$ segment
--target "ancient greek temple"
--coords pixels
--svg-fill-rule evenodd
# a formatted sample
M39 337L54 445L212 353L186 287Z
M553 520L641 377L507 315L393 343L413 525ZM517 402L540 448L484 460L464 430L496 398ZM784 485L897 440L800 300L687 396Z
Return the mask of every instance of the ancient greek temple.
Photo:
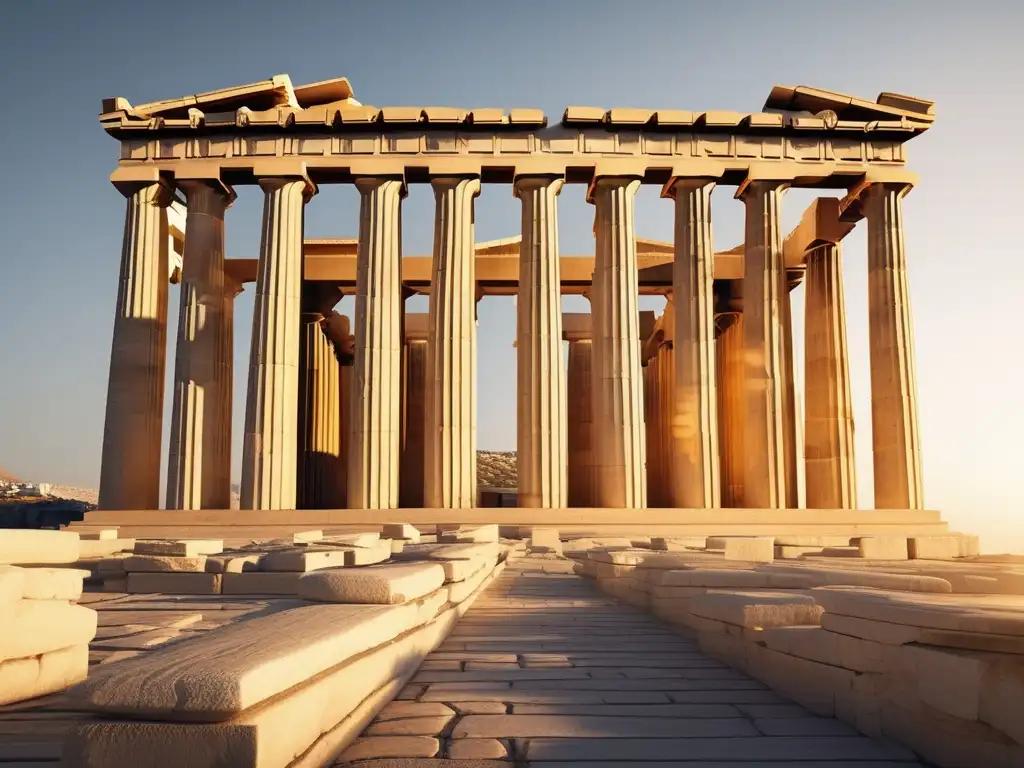
M345 77L297 87L283 74L259 83L134 106L122 97L104 100L100 122L120 144L120 160L110 179L127 200L103 445L100 508L148 511L159 508L169 282L180 282L166 504L170 510L227 510L230 493L234 299L247 286L255 295L241 478L243 510L469 508L476 504L477 302L487 294L517 295L518 504L528 508L858 510L842 271L842 239L865 219L868 273L874 495L876 510L921 510L923 499L912 327L901 202L916 180L906 166L905 142L933 125L933 103L888 92L871 101L803 86L774 86L760 113L568 107L556 123L539 110L364 106L356 101ZM354 184L361 195L357 239L304 240L303 208L323 184ZM240 184L263 189L262 239L258 259L225 259L225 215ZM478 245L474 236L474 200L492 184L510 184L523 209L520 236ZM564 184L584 184L594 213L594 254L560 256L557 199ZM410 184L430 184L436 203L432 254L402 257L401 204ZM675 205L674 243L637 239L634 221L635 196L642 184L656 185ZM743 245L717 254L712 244L711 194L716 185L733 186L746 220ZM806 290L805 392L794 387L790 291L802 282ZM781 230L782 197L793 186L825 190L791 233ZM640 294L664 295L668 302L660 318L637 309ZM562 314L562 294L586 295L590 314ZM428 293L429 314L405 313L405 299ZM356 296L351 319L334 311L345 294Z

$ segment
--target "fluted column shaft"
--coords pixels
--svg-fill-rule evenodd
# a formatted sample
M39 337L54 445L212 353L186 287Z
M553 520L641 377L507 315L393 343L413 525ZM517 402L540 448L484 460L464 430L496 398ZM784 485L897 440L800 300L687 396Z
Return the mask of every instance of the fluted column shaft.
M732 323L721 332L716 341L716 359L720 465L721 473L721 506L728 508L741 508L747 506L744 502L746 395L745 382L744 315L736 314Z
M807 507L813 509L856 509L856 491L854 449L854 431L842 275L841 245L828 243L816 247L807 254L807 270L805 288L805 447Z
M355 182L361 195L355 319L355 358L352 374L353 390L348 461L348 507L360 509L388 509L398 507L399 483L401 360L402 349L401 324L402 287L400 282L401 254L400 207L405 185L401 179L367 178Z
M215 395L221 406L217 409L216 423L210 427L217 440L215 454L224 458L215 465L216 474L213 483L213 487L226 489L225 509L230 508L231 498L232 471L234 380L234 302L243 289L242 284L225 274L222 298L222 332L220 336L220 353L218 359L218 366L215 372ZM216 499L214 503L219 503L221 499Z
M675 308L675 324L673 345L675 366L672 467L669 475L669 506L687 508L715 508L721 504L719 466L717 404L715 388L715 362L713 273L714 263L711 216L711 198L714 182L709 179L678 179L672 184L671 192L675 199L675 250L673 276L673 296Z
M745 506L755 508L784 508L787 503L787 473L785 370L786 346L783 327L787 316L785 308L787 290L783 257L781 225L781 200L785 185L772 181L756 181L748 184L743 193L746 210L745 239L745 267L743 287L747 401L745 446L746 460L744 492Z
M598 483L597 507L641 508L646 506L646 453L638 320L638 285L634 212L635 194L641 183L637 178L603 177L594 181L592 199L596 206L596 248L592 305L594 325L594 422L597 428L595 471Z
M470 508L476 505L476 310L475 284L474 199L480 192L480 179L475 178L437 178L432 181L435 197L435 218L431 294L429 308L428 370L425 448L425 506L431 508Z
M924 505L917 399L916 371L903 224L902 199L910 188L901 184L874 184L865 192L864 209L868 223L868 285L875 507L879 509L922 509Z
M162 181L121 188L127 197L125 222L111 353L102 453L99 507L103 509L156 509L159 505L159 495L168 291L168 227L166 209L172 199L171 191Z
M427 340L410 340L405 343L404 356L404 376L402 397L403 405L403 428L401 454L400 487L401 491L400 508L418 508L424 506L424 488L425 414L427 359Z
M302 274L303 222L304 205L315 189L303 178L270 178L259 181L265 195L250 356L241 488L241 509L294 509L296 504L296 459L298 447L296 425L299 377L299 318Z
M562 316L557 211L557 197L563 185L563 179L546 177L521 177L515 181L514 194L522 201L522 239L520 249L517 337L517 415L518 504L522 507L561 508L567 505L566 383L562 349Z
M218 182L184 181L179 184L186 192L187 212L174 376L172 419L169 446L166 504L168 509L227 509L230 505L230 471L223 468L226 462L230 468L230 442L226 446L219 431L224 426L223 409L231 404L224 402L219 384L223 374L224 354L234 352L224 348L224 216L234 196Z
M801 433L798 429L798 416L794 367L794 348L792 330L791 294L786 273L783 269L783 283L784 289L781 295L781 323L783 358L781 381L784 408L782 416L783 438L783 463L785 470L785 487L786 493L784 507L794 509L800 507L800 491L803 478Z
M593 342L589 339L570 340L568 357L567 380L567 504L572 507L595 507L596 492L594 470L593 378L592 367Z
M665 506L665 500L661 492L664 477L661 444L662 399L660 393L659 356L655 353L642 368L646 461L646 485L647 501L650 506L656 508Z
M344 501L336 497L336 478L341 460L340 443L340 405L339 364L334 350L325 333L323 316L317 313L302 314L302 336L300 342L299 400L297 416L298 444L298 508L312 509L323 508L337 508Z

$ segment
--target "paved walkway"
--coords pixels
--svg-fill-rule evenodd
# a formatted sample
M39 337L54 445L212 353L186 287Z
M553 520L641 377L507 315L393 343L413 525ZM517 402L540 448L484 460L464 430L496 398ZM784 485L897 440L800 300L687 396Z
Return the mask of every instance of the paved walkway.
M429 768L516 765L543 768L647 764L733 768L792 764L807 768L903 768L920 765L908 750L866 738L838 720L819 717L773 693L759 682L701 653L695 640L674 631L645 612L604 595L592 583L570 573L571 563L528 558L512 563L472 607L443 645L428 657L406 689L376 719L336 765L366 768Z

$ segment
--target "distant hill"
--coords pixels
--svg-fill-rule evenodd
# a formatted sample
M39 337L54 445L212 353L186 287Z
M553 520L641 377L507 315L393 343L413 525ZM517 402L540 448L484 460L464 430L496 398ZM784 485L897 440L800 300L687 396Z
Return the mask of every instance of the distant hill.
M4 468L0 465L0 481L13 482L21 482L20 479L9 472Z

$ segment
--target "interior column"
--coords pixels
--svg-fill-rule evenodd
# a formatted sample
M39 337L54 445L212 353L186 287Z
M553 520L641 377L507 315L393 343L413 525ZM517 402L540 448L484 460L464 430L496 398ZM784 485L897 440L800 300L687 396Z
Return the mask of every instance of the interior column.
M427 314L405 314L405 342L404 346L402 402L402 435L400 469L400 508L419 508L424 506L424 479L425 415L428 333Z
M721 505L726 508L741 508L747 506L744 502L745 438L746 406L744 344L744 316L740 312L721 318L728 323L716 338L716 366L721 482Z
M837 243L824 243L808 251L805 302L805 409L806 413L805 452L807 507L811 509L856 509L856 493L853 416L845 316L841 246Z

